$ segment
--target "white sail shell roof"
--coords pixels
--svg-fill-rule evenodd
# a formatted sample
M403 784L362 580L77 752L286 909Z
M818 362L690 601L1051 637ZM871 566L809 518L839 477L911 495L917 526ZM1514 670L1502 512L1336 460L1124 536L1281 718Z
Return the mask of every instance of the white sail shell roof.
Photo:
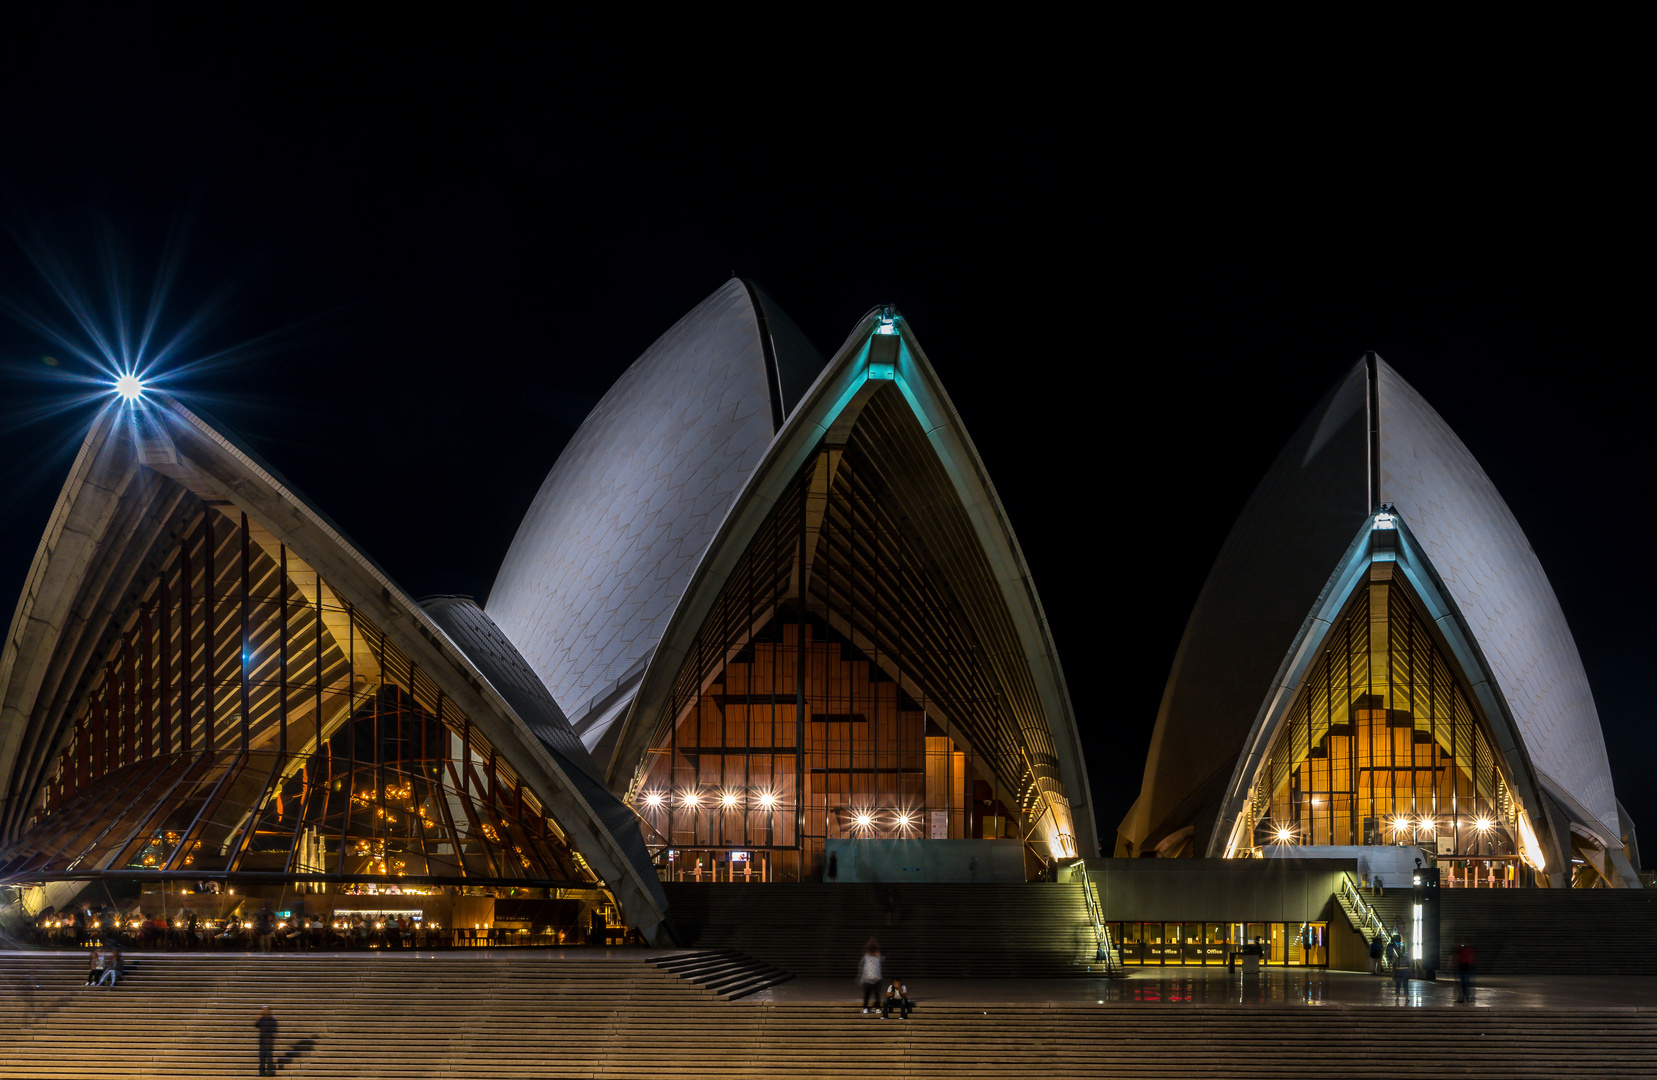
M1599 717L1581 659L1563 612L1537 556L1512 513L1471 453L1433 408L1388 364L1377 362L1381 428L1381 501L1394 504L1420 541L1478 643L1541 778L1569 795L1617 836L1621 829Z
M775 435L786 391L809 383L822 361L780 312L738 279L730 280L669 329L618 379L565 448L531 504L496 578L485 609L523 654L592 750L602 738L617 710L605 699L622 679L642 670L714 533Z

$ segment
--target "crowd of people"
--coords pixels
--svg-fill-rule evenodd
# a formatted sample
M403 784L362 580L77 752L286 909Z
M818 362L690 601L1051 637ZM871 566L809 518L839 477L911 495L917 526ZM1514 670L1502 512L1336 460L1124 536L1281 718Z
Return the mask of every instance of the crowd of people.
M449 936L436 924L403 916L394 918L370 915L343 916L332 919L313 917L299 910L282 917L265 905L251 915L233 914L207 919L188 908L169 917L147 912L120 913L111 906L88 906L68 912L40 914L32 923L30 945L61 948L95 946L101 949L213 949L269 952L281 950L380 948L432 948L449 944Z

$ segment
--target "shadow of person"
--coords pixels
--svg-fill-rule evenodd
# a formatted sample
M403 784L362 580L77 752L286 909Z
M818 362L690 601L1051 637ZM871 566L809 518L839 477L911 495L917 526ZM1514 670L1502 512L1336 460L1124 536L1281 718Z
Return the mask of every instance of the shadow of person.
M296 1042L287 1050L279 1056L277 1063L279 1070L287 1068L299 1059L315 1049L320 1040L319 1036L313 1035L301 1039Z

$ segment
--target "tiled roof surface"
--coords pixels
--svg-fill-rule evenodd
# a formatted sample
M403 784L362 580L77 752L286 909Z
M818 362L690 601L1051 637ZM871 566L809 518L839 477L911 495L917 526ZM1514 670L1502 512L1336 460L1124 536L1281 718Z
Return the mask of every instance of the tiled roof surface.
M487 604L488 613L514 643L568 716L575 714L654 648L702 555L739 489L760 461L773 436L771 393L765 353L750 294L741 281L733 278L666 332L618 379L564 450L534 500L503 562ZM582 735L590 750L605 734L593 728Z
M1381 361L1378 375L1382 444L1381 500L1395 505L1424 549L1474 634L1521 733L1534 765L1614 831L1620 827L1600 721L1578 650L1547 576L1511 511L1468 449L1429 404L1393 369Z

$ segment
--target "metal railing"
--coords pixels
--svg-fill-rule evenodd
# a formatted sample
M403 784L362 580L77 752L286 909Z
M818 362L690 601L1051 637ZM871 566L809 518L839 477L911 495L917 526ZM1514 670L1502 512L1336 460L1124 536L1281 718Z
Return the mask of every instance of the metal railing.
M1103 919L1102 906L1097 897L1084 861L1079 861L1077 865L1096 938L1096 951L1095 962L1104 962L1106 975L1118 975L1125 974L1120 956L1113 947L1108 928Z
M1363 898L1360 887L1349 872L1342 871L1341 880L1341 894L1358 918L1360 931L1370 930L1386 939L1390 939L1392 932L1373 909ZM1366 941L1370 938L1366 933Z

